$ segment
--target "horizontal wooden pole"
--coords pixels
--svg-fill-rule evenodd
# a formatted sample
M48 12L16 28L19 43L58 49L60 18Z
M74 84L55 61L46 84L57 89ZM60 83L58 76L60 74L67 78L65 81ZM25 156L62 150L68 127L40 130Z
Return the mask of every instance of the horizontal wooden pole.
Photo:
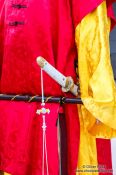
M36 96L26 95L22 95L6 94L0 94L0 100L18 101L33 102L40 102L42 101L42 97L37 95ZM82 102L81 98L75 98L61 97L47 96L49 97L44 97L45 102L48 103L59 103L63 104L63 103L78 104L82 104Z

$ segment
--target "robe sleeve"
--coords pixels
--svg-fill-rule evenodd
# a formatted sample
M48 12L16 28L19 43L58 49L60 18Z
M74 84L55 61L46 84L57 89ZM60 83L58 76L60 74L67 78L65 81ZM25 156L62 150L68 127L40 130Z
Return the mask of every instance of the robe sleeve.
M80 17L80 22L77 26L75 32L75 36L78 54L79 77L80 81L81 97L84 105L81 106L81 119L84 124L84 129L93 136L107 138L116 137L116 86L114 80L113 73L110 61L110 52L109 39L110 27L111 21L108 15L114 20L114 17L112 11L107 11L111 4L107 1L103 1L97 8L92 11L82 19Z
M89 0L88 2L85 0L71 0L72 12L73 19L74 21L74 25L76 29L77 26L81 21L84 17L93 11L100 5L101 5L102 2L104 2L104 0ZM116 3L116 0L106 0L105 3L106 1L107 9L107 16L111 18L112 25L112 29L115 26L116 22L116 18L115 18L113 9L112 5L115 1Z

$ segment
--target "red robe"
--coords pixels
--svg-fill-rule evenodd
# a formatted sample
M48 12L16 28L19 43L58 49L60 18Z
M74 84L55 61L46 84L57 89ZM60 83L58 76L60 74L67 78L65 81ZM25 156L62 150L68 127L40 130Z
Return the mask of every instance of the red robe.
M72 76L76 83L76 75L74 67L74 61L77 57L77 51L75 45L75 39L74 32L75 28L82 19L86 15L96 8L103 0L90 0L87 2L84 0L54 0L45 1L33 0L17 0L17 2L7 0L2 13L0 21L0 34L1 38L0 45L0 64L1 68L0 75L0 89L1 93L12 94L22 94L41 95L40 69L36 63L36 57L40 55L47 59L51 64L67 76ZM11 102L0 101L0 170L1 169L14 175L42 175L42 118L36 115L36 110L41 107L39 103ZM79 123L77 107L76 105L64 105L64 111L66 119L67 134L68 144L67 149L68 161L67 163L68 175L74 175L76 171L78 159L79 137ZM50 175L58 175L59 171L59 165L56 121L58 116L57 112L59 107L59 104L48 104L45 106L51 110L50 115L47 115L47 143L48 157L49 171ZM52 95L59 96L64 95L61 91L61 87L48 76L49 75L44 74L44 88L46 96ZM2 4L0 7L2 10ZM109 0L108 2L110 6Z

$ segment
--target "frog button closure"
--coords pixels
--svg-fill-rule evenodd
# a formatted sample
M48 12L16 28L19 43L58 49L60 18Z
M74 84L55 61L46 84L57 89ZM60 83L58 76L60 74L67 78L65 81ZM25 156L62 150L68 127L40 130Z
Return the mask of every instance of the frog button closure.
M26 5L16 4L12 4L12 7L15 8L19 9L23 8L27 8L27 6Z
M9 22L9 26L13 26L24 25L24 22L22 21L12 21L14 22Z

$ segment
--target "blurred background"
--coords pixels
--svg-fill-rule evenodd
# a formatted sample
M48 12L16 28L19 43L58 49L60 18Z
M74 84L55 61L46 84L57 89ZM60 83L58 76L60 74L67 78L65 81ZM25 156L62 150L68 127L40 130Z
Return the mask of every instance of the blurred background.
M114 73L115 80L116 82L116 26L113 31L111 33L110 38L110 42L111 56L111 60ZM116 138L112 139L111 140L111 147L112 149L111 148L112 152L112 161L113 175L116 175ZM114 5L115 17L116 15L116 2Z
M116 80L116 26L111 33L110 36L110 42L111 56L111 60L113 68L115 80ZM116 15L116 3L114 3L114 7L115 17Z

